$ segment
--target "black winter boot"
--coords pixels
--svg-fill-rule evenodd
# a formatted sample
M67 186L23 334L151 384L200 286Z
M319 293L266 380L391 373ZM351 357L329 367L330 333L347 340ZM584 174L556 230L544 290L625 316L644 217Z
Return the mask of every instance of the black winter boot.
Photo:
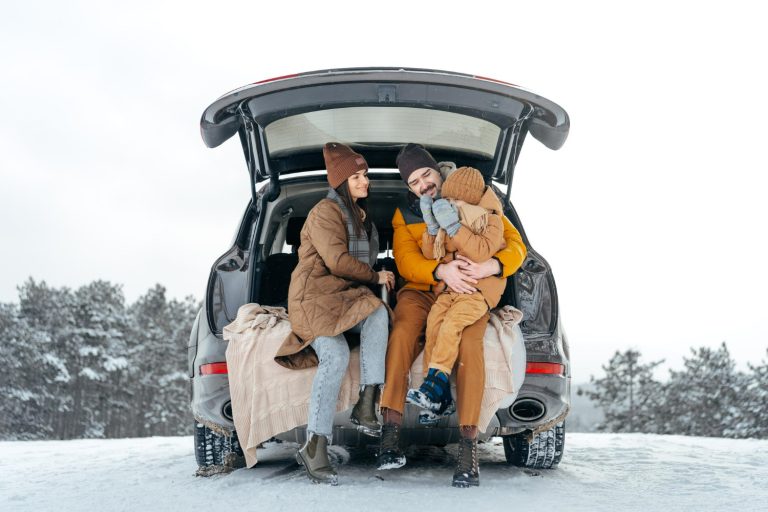
M297 454L296 459L299 464L304 466L307 472L308 477L315 483L327 483L331 485L338 485L338 475L330 464L328 457L327 444L329 440L324 436L311 433L307 441Z
M377 469L381 470L394 469L400 468L406 464L406 458L400 446L400 425L393 423L385 423L382 430L382 434L377 459Z
M375 407L379 397L380 389L379 385L366 385L360 391L359 398L351 413L350 420L353 424L358 425L358 430L365 434L374 437L380 437L382 428L376 415Z
M457 487L464 488L472 486L479 486L479 469L477 453L477 438L466 438L464 437L460 439L457 460L457 465L453 477L452 486Z

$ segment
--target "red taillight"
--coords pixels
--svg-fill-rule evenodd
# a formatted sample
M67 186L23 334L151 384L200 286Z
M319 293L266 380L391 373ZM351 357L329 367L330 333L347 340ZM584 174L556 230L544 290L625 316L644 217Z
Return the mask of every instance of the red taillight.
M499 83L516 87L520 87L515 84L500 80L482 76L476 75L474 75L474 78Z
M557 363L535 362L528 362L526 368L526 373L531 374L549 374L564 375L564 365Z
M298 74L291 74L287 75L281 76L254 82L253 85L255 85L262 84L274 81L298 77L300 75Z
M205 364L200 366L200 375L224 374L228 374L227 363L225 362L218 362L216 363L211 363Z

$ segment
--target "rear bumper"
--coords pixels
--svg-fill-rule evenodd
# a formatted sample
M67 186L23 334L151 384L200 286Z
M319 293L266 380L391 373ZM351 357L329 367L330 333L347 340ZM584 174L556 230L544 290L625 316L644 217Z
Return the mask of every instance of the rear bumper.
M227 375L207 375L205 376L198 376L192 380L192 391L194 398L191 403L191 408L195 420L222 434L229 434L234 431L234 424L230 418L231 412L230 392Z
M527 375L525 382L520 391L515 402L511 406L499 409L496 415L499 421L499 431L496 435L507 435L529 430L534 432L548 428L550 425L564 420L570 409L570 377L558 375ZM536 419L527 421L518 417L514 413L517 404L525 400L532 400L542 405L544 409L542 416Z
M529 376L517 397L510 406L499 409L484 432L479 433L481 439L527 431L537 432L563 420L570 410L570 379L562 376ZM227 377L223 375L197 376L193 381L193 392L196 398L192 403L193 414L196 420L221 433L228 434L234 430L234 423L225 417L224 412L229 405L230 397ZM423 426L418 423L419 408L406 404L403 422L402 437L407 444L428 445L442 445L458 442L460 434L457 414L442 419L434 426ZM351 409L337 413L334 419L333 443L353 446L377 443L377 439L361 434L350 421ZM512 411L518 401L531 398L540 401L545 409L543 416L535 421L521 421L513 416ZM281 440L302 443L306 440L306 425L275 436Z
M195 420L220 433L228 434L234 431L234 424L231 418L231 405L228 375L224 374L201 375L200 368L204 364L222 362L226 361L225 355L227 344L211 332L206 321L199 317L191 336L190 349L190 366L192 394L191 407ZM193 353L192 347L196 348Z
M481 439L502 435L545 430L564 419L570 409L570 373L567 360L563 357L562 344L558 341L549 344L560 349L553 352L548 359L565 364L565 375L551 374L527 374L519 392L504 399L485 432L480 433ZM197 421L220 433L227 435L235 430L231 417L231 406L228 376L224 374L200 375L200 365L225 361L226 343L210 332L207 321L198 321L196 325L196 354L189 359L192 376L192 412ZM423 426L418 423L418 408L406 403L402 434L404 440L410 444L437 445L449 444L459 440L458 414L442 419L434 426ZM363 445L377 442L376 438L362 435L349 420L351 409L335 414L334 423L333 442L345 445ZM522 420L513 413L521 400L532 400L541 404L543 412L540 417L527 421ZM306 425L276 436L281 440L303 442L306 437ZM520 364L525 368L525 356Z

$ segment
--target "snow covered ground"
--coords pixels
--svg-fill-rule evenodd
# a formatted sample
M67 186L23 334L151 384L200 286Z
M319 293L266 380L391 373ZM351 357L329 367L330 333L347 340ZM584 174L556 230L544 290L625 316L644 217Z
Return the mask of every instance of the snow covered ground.
M196 477L192 437L0 443L0 511L143 511L244 510L255 511L332 510L336 512L390 510L437 512L450 510L483 511L561 510L566 511L768 511L768 441L618 434L568 434L563 460L557 470L536 472L506 466L500 439L481 445L481 486L470 490L449 487L456 447L418 449L410 454L409 464L399 471L377 472L372 468L373 455L367 451L349 451L333 446L341 481L338 488L311 484L293 458L296 444L271 445L259 454L260 463L254 468L208 478Z

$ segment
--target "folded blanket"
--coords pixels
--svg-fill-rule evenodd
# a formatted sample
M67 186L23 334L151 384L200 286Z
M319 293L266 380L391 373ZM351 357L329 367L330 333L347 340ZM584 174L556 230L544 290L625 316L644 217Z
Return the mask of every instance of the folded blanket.
M258 445L276 435L307 423L309 400L316 367L298 370L286 368L274 362L274 355L290 331L290 325L285 308L247 304L240 307L236 319L223 329L223 337L228 343L226 355L234 422L248 468L257 463L256 450ZM525 363L525 349L518 324L523 316L519 310L507 306L493 312L484 340L486 368L486 387L482 403L479 427L482 432L486 429L502 400L518 391L524 377ZM351 408L357 400L359 383L359 348L351 349L349 364L336 405L336 413ZM422 380L422 358L420 354L411 370L411 382L417 387ZM522 370L518 367L522 360Z

